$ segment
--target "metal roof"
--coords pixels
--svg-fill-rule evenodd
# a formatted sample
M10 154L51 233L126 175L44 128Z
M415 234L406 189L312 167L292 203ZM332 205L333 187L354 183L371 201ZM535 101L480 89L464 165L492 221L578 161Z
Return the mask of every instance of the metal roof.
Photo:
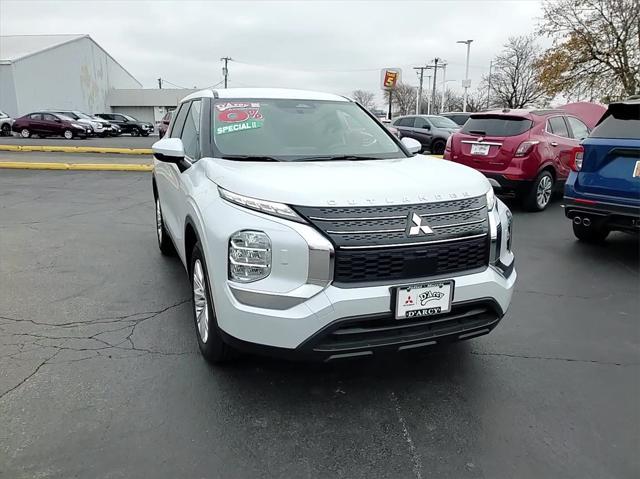
M83 34L62 34L58 35L6 35L0 36L0 62L5 63L11 63L15 61L82 38L90 36Z
M225 99L280 99L313 100L338 101L346 102L350 101L348 98L334 94L311 91L290 89L274 88L230 88L228 89L220 89L214 90L208 89L195 92L182 99L182 101L188 100L194 98L207 97Z
M183 97L195 91L190 89L113 89L108 92L106 102L110 107L134 106L138 106L142 107L147 106L177 106Z

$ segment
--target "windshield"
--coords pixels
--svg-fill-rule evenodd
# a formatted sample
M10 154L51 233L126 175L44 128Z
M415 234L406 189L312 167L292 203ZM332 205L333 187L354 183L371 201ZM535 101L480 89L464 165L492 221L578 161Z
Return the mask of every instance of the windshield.
M4 118L9 116L4 112L0 110L0 117Z
M437 128L459 128L459 125L450 119L445 117L434 116L427 117L431 123Z
M73 112L65 111L64 113L62 112L57 112L57 113L59 117L63 117L66 119L76 119L79 117Z
M377 123L357 105L351 102L283 99L220 100L214 104L213 140L222 157L267 157L279 160L328 160L341 158L348 159L382 159L404 157L405 155L386 130Z
M496 136L500 137L515 136L525 132L530 129L533 124L531 120L525 118L501 116L483 116L481 117L472 117L467 120L461 131L465 133L487 136Z
M71 117L66 114L57 114L58 118L59 118L66 121L73 121L76 119Z
M128 115L121 115L124 116L127 120L131 121L136 122L139 121L134 118Z
M85 114L81 112L73 112L77 118L87 119L91 120L91 118L90 116Z

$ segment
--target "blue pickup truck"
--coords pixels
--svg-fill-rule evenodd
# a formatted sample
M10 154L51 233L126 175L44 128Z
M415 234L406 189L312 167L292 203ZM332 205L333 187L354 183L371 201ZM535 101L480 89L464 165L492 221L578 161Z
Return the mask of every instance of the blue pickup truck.
M565 215L572 220L574 234L579 240L592 243L603 242L611 231L640 232L640 99L635 99L609 105L607 111L591 133L573 153L571 164L572 170L565 185Z

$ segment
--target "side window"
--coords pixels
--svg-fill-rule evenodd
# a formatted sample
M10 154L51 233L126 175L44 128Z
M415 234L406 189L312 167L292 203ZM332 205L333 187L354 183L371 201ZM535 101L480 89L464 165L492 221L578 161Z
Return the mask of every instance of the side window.
M190 104L189 102L181 104L171 127L170 138L180 138L183 128L185 121L186 116L188 112Z
M194 160L198 160L200 157L200 122L201 100L193 100L187 114L181 136L184 147L185 155Z
M414 125L414 117L406 117L400 119L397 124L399 126L409 127L413 127Z
M566 117L573 134L573 138L580 140L589 137L589 130L587 126L581 121L574 117Z
M548 123L548 130L555 135L568 138L570 136L565 122L563 117L559 116L549 118Z
M42 116L43 115L35 113L37 114L31 114L29 117L30 119L35 120L42 120Z
M430 128L430 126L429 122L425 119L420 117L416 117L415 120L415 126L416 128L425 129Z
M44 121L56 121L56 117L50 114L44 114L43 117Z

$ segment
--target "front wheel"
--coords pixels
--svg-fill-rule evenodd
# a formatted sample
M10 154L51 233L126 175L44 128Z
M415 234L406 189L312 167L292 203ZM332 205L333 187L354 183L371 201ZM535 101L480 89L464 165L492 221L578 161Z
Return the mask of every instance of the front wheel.
M31 132L27 128L23 128L20 132L22 138L28 138L31 136Z
M611 232L603 226L599 225L584 226L584 224L579 224L573 223L573 231L576 238L581 241L588 243L603 243L609 234Z
M74 139L73 138L74 136L73 131L69 130L65 130L63 134L64 138L68 140Z
M11 126L8 124L6 123L2 125L1 130L0 129L1 136L10 136L11 134Z
M175 249L173 244L167 232L165 227L160 203L159 198L155 197L156 223L156 228L158 244L160 250L162 254L167 256L171 256L175 254Z
M131 136L137 137L140 136L140 130L137 128L133 128L131 131Z
M233 355L233 350L223 341L218 328L208 277L207 268L203 253L199 242L194 245L192 252L190 267L192 291L194 321L199 348L205 359L213 363L220 363L229 360Z
M523 198L523 205L526 210L535 212L545 210L550 202L553 194L554 180L552 174L546 170L540 173L536 178L530 188Z

